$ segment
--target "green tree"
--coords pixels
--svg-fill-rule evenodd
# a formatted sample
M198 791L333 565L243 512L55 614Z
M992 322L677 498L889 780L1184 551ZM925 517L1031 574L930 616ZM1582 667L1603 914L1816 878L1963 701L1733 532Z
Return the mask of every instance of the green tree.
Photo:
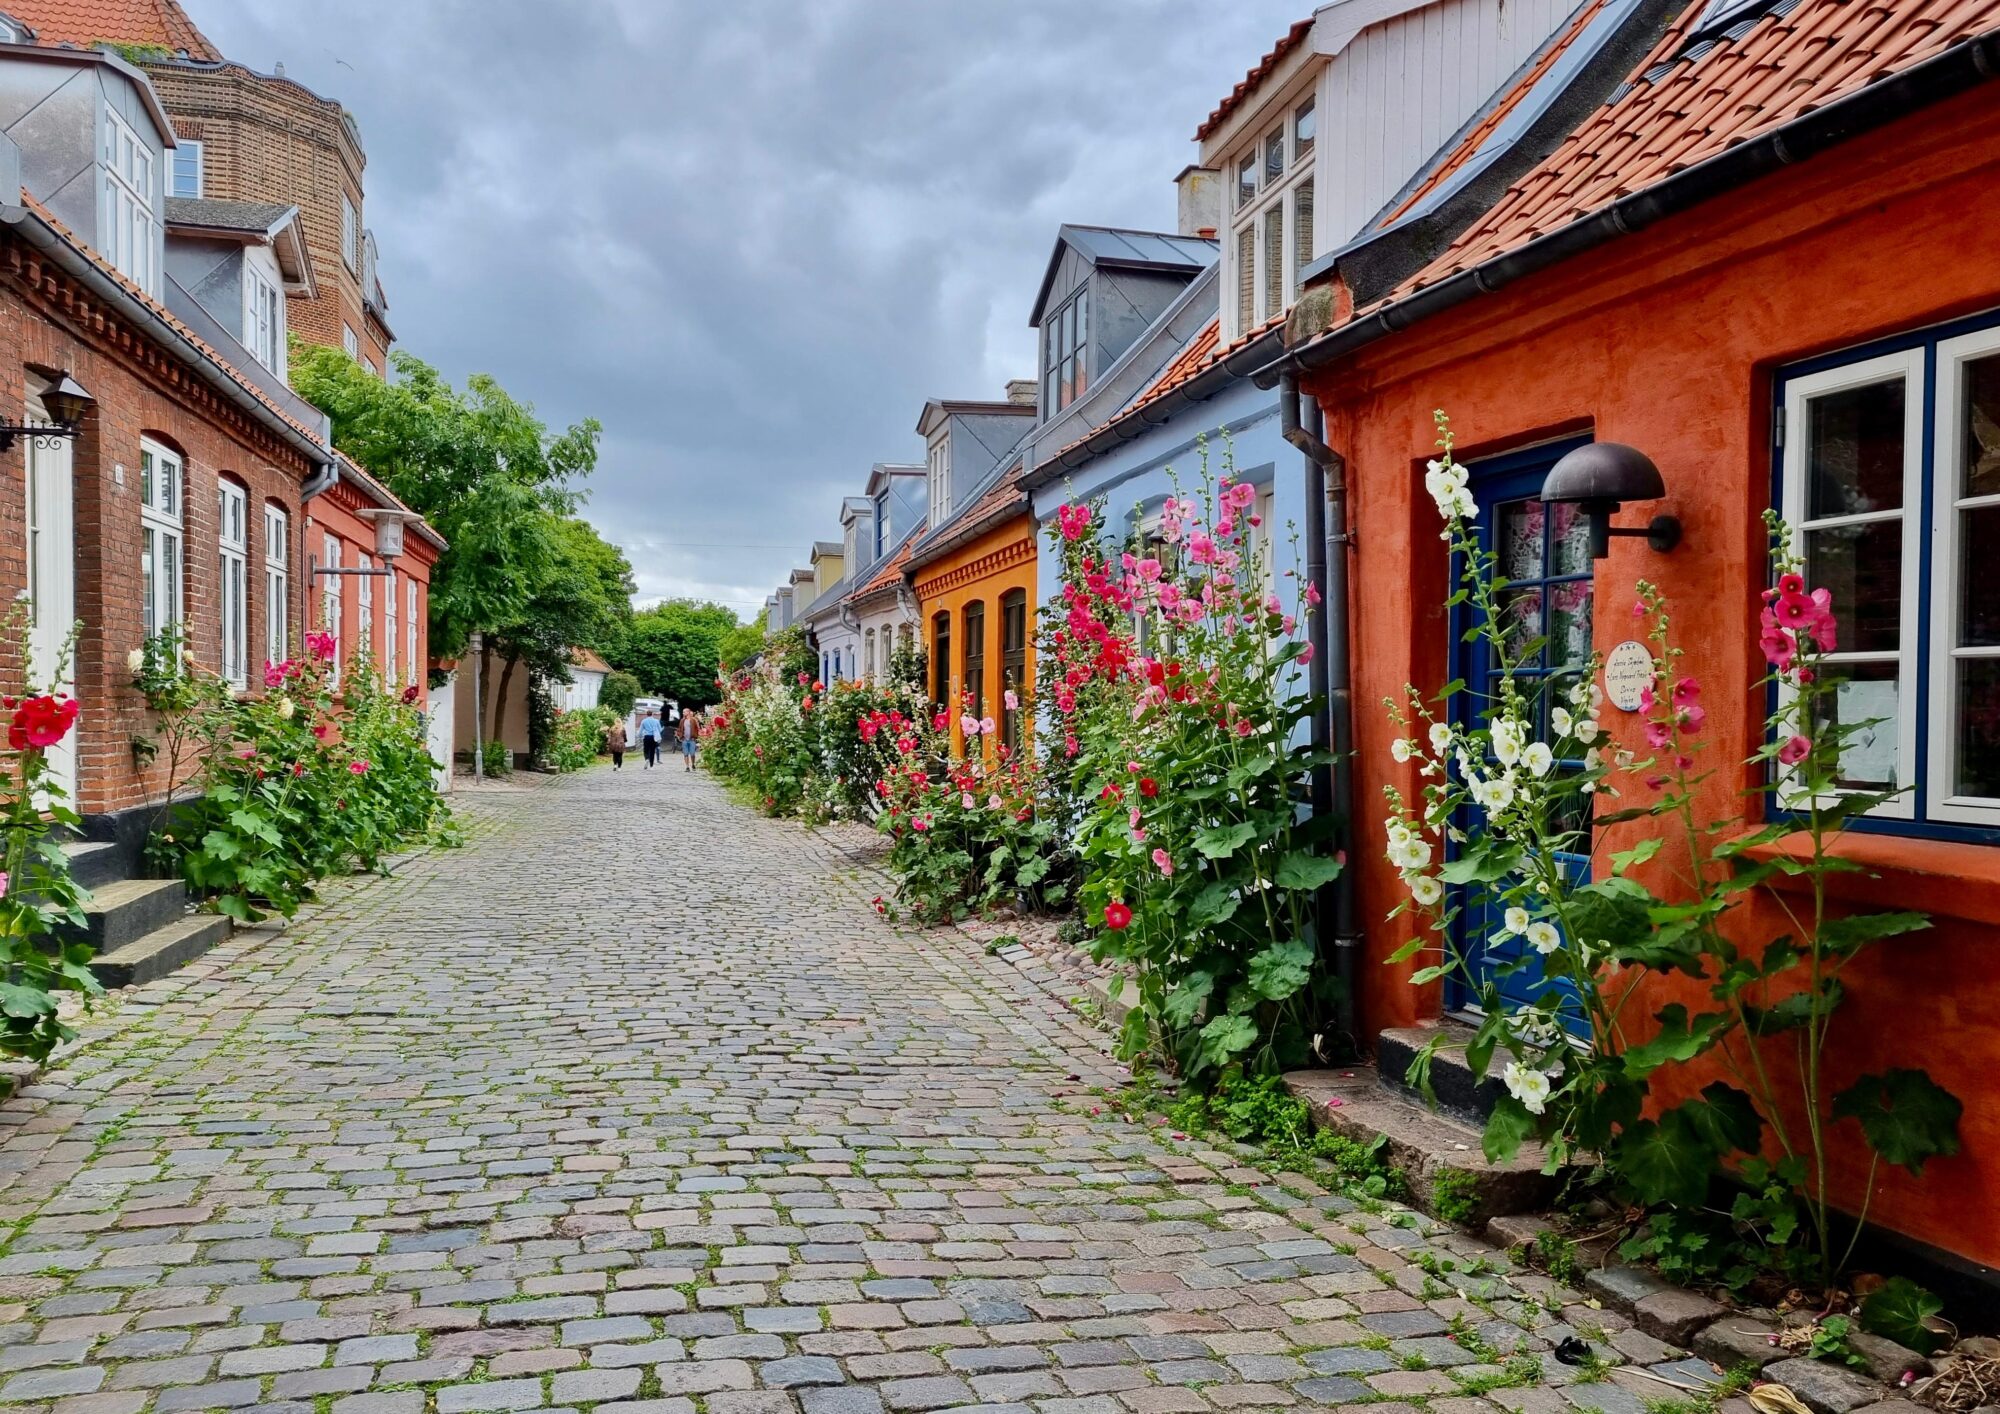
M722 663L724 641L743 631L734 612L723 605L689 599L675 599L634 613L621 646L612 658L613 665L634 674L648 693L680 701L681 705L707 706L721 699L715 680Z
M599 705L619 716L624 716L630 713L642 689L637 678L625 671L614 671L607 675L600 688Z
M768 610L760 610L753 621L746 625L740 625L724 634L719 643L720 665L726 670L737 668L763 649L768 630L767 622Z

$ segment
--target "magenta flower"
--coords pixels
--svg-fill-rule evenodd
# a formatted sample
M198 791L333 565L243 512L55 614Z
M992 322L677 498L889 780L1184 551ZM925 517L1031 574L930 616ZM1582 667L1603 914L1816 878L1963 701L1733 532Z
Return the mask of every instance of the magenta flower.
M349 769L352 774L359 776L367 773L370 768L370 763L363 759L356 759L349 762Z
M1806 757L1811 749L1811 741L1803 735L1794 734L1779 747L1778 760L1787 765L1795 764Z
M1685 676L1676 681L1672 690L1672 700L1676 706L1687 706L1696 702L1700 694L1700 685L1697 679L1691 676Z
M1164 849L1156 847L1152 852L1152 861L1164 877L1172 877L1176 870L1171 857Z

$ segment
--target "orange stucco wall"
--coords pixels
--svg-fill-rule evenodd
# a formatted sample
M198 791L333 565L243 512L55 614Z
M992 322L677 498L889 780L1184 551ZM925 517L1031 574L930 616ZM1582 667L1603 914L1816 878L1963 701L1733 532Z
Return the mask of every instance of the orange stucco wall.
M1708 809L1736 814L1761 724L1754 600L1767 575L1761 512L1770 501L1773 370L1795 360L2000 305L2000 93L1991 85L1368 347L1305 380L1328 410L1328 442L1348 455L1359 538L1353 572L1359 886L1371 960L1362 965L1361 1006L1366 1031L1437 1017L1440 990L1407 982L1418 962L1382 963L1408 935L1409 919L1382 922L1401 889L1384 856L1382 786L1392 782L1414 795L1414 772L1391 763L1383 701L1409 681L1434 688L1445 680L1447 565L1420 469L1433 450L1432 409L1451 413L1462 461L1576 431L1642 448L1659 464L1669 493L1663 504L1625 508L1621 525L1669 510L1684 521L1685 541L1668 556L1626 539L1597 567L1597 649L1632 636L1632 586L1641 575L1663 586L1710 712ZM2000 971L1992 965L2000 912L2000 848L1870 836L1859 844L1883 878L1850 886L1881 904L1939 910L1933 929L1882 944L1849 971L1848 1000L1835 1021L1833 1085L1890 1065L1919 1065L1965 1101L1961 1155L1932 1163L1921 1180L1886 1170L1872 1215L1889 1227L1980 1261L2000 1261ZM1867 1161L1851 1121L1843 1127L1836 1191L1857 1194ZM1686 1070L1656 1076L1656 1095L1670 1101L1715 1077ZM1768 900L1747 911L1745 932L1767 939L1785 930ZM1697 984L1654 987L1651 1003L1707 1001ZM1636 719L1606 708L1607 725L1638 745Z
M1031 723L1034 676L1034 634L1037 608L1036 525L1025 513L1007 521L919 570L912 582L920 603L919 637L927 655L931 653L935 615L947 612L951 618L950 699L956 704L965 686L966 637L963 610L976 601L984 606L985 698L980 714L1000 718L1002 683L1002 596L1017 589L1025 592L1027 603L1026 667L1019 694L1024 723ZM954 752L963 755L965 743L955 707L950 728ZM991 760L992 742L983 743Z

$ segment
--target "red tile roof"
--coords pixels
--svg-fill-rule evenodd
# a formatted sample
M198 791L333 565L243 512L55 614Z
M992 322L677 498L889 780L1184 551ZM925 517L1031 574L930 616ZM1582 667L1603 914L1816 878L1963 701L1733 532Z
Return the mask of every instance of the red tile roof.
M117 283L131 297L145 306L151 314L178 334L239 386L289 426L321 448L328 447L321 432L298 421L257 385L171 313L164 305L112 266L92 247L74 234L39 201L23 189L20 201L38 220Z
M1639 67L1631 83L1595 112L1440 256L1388 297L1394 299L1504 254L1854 91L1890 77L2000 24L2000 0L1803 0L1786 14L1762 16L1740 37L1677 58L1703 5L1692 4Z
M1024 459L1015 465L966 512L947 521L942 528L945 533L939 543L923 549L921 563L929 563L958 542L966 540L1000 522L1016 511L1026 509L1027 496L1021 485L1027 470ZM917 560L917 551L913 545L912 559Z
M899 583L913 553L916 544L926 532L927 523L920 522L914 532L907 537L881 568L848 597L857 600L878 593Z
M1312 29L1314 18L1310 16L1292 25L1286 34L1263 57L1219 104L1197 130L1195 136L1197 142L1203 141L1245 102L1258 85L1278 64L1304 42Z
M204 61L217 61L223 57L198 29L176 0L0 0L0 9L34 29L37 42L49 46L66 44L87 49L102 40L125 44L162 46Z
M1101 427L1093 428L1054 454L1059 456L1110 426L1127 421L1152 404L1251 342L1283 324L1288 314L1280 314L1267 319L1224 347L1220 342L1219 319L1206 326L1148 388Z

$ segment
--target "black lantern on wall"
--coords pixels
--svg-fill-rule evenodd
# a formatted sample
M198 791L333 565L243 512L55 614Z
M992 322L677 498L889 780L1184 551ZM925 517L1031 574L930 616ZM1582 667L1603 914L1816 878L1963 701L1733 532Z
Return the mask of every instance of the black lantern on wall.
M1682 527L1677 516L1656 514L1644 527L1614 527L1609 523L1624 502L1657 500L1665 495L1664 481L1653 460L1633 447L1617 443L1594 442L1573 450L1556 462L1546 477L1540 499L1545 503L1576 503L1587 518L1593 560L1606 557L1611 536L1644 537L1654 551L1669 552L1681 541Z
M10 450L18 436L29 436L45 448L52 448L57 441L74 437L79 429L83 418L95 399L67 373L59 374L53 385L40 394L40 400L51 420L46 423L0 423L0 454Z

